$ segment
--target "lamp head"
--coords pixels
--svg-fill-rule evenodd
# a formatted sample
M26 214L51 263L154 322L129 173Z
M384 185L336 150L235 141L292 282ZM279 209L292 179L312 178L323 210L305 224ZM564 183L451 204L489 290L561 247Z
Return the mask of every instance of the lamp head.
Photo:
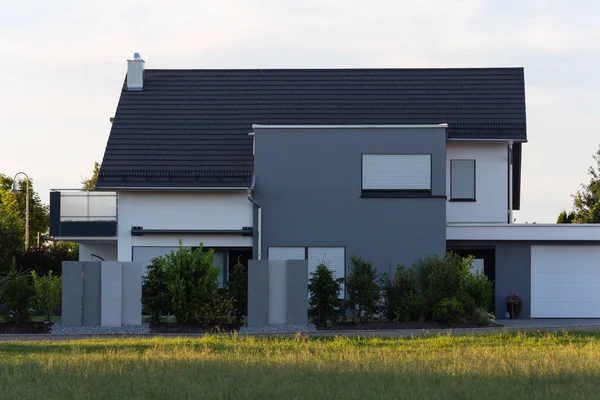
M12 185L12 187L10 191L11 194L17 194L19 193L19 189L17 181L14 181Z

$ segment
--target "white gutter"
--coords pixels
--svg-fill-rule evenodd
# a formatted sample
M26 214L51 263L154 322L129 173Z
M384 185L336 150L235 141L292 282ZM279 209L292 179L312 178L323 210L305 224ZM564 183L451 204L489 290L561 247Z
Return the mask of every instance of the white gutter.
M258 213L257 230L257 248L258 246L257 255L257 259L260 260L262 259L262 237L261 233L262 229L262 208L259 203L255 201L252 195L254 189L255 183L255 176L253 176L251 186L247 190L248 200L254 204L257 208Z
M508 222L510 225L513 221L513 141L508 141L508 161L509 165L508 174Z

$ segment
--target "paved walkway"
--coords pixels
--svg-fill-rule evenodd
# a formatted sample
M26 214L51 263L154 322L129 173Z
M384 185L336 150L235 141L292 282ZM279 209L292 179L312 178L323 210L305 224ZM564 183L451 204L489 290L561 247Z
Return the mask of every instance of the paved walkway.
M535 332L539 331L548 332L553 332L566 330L571 331L600 331L600 319L521 319L517 320L496 320L504 327L480 328L443 329L421 330L423 329L371 330L322 331L303 333L306 335L316 337L343 336L354 337L358 336L365 337L413 337L422 336L455 335L460 336L486 334L520 332ZM41 334L7 335L0 334L0 341L54 341L96 339L125 338L181 337L190 338L203 337L205 334L185 333L181 334L173 333L168 334L120 335L59 335ZM252 336L294 336L294 333L285 333L283 334L255 334Z

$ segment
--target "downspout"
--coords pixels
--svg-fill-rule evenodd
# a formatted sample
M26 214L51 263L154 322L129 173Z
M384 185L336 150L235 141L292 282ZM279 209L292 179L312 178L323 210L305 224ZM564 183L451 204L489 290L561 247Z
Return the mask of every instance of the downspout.
M508 174L508 223L512 225L513 219L513 141L508 141L508 161L509 165Z
M247 190L248 200L254 204L257 208L258 213L257 230L257 248L258 246L257 255L257 259L260 260L262 259L262 240L261 236L262 224L262 208L259 203L254 200L253 196L253 192L255 184L255 176L253 176L251 186Z

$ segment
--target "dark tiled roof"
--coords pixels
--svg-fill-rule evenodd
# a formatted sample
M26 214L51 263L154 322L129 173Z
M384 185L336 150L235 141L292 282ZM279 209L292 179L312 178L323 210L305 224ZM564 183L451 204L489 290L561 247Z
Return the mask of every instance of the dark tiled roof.
M448 135L453 138L526 139L524 77L523 68L470 68L466 69L391 69L203 70L145 70L144 91L128 91L123 87L101 168L98 187L166 187L245 186L249 183L253 168L252 139L247 134L252 131L252 124L449 124Z

